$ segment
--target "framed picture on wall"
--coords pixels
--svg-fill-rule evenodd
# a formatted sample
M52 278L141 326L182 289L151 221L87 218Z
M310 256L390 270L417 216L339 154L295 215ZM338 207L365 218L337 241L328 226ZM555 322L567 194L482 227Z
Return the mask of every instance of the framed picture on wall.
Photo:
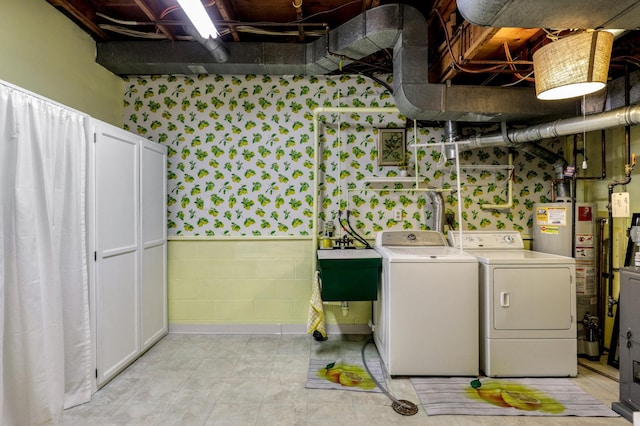
M397 166L404 162L406 154L405 135L405 128L380 128L378 131L378 166Z

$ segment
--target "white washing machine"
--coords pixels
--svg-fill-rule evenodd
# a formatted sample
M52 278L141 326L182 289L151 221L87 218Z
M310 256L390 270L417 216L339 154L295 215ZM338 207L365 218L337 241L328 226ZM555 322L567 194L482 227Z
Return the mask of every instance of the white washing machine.
M427 376L475 376L479 373L478 352L478 264L476 258L457 249L448 246L442 233L435 231L384 231L377 234L375 249L382 257L382 267L377 300L373 302L374 340L389 375Z
M574 258L525 250L521 234L516 231L463 231L460 239L460 232L451 231L448 238L452 246L461 248L479 260L480 310L480 369L489 377L544 377L577 376L576 294L575 273L575 262Z

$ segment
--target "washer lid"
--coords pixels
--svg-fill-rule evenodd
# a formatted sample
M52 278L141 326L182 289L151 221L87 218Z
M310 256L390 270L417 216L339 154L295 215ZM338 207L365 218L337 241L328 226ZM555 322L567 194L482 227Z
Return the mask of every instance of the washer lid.
M508 250L485 249L479 249L477 250L466 250L466 252L478 258L481 263L488 264L575 264L575 259L569 257L533 251L523 249L519 250L507 249Z
M458 263L477 263L477 259L474 256L452 247L444 246L421 246L417 247L397 246L376 246L375 249L385 260L392 262L401 262L424 263L434 262L441 263L451 262Z

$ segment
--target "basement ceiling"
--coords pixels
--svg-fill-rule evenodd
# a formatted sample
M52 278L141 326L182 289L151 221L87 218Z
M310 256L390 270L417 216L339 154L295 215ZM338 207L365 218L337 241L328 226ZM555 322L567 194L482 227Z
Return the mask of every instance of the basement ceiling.
M576 32L592 29L624 27L614 44L609 76L613 80L640 65L640 38L634 24L640 21L640 0L619 0L613 7L609 0L445 0L203 0L203 4L218 29L227 54L221 59L190 36L189 22L176 0L46 0L96 39L97 63L119 75L177 74L361 74L374 78L380 74L394 74L393 94L402 113L417 120L498 121L559 118L577 114L576 101L548 103L535 100L532 55L541 46Z
M466 20L454 0L408 0L404 1L358 0L202 0L225 44L252 42L303 44L313 41L365 11L387 4L398 3L412 6L424 16L429 48L429 83L443 83L449 81L456 84L493 85L514 84L531 85L532 53L551 39L568 33L578 24L603 26L610 23L640 22L637 1L619 1L617 10L611 11L611 1L584 1L464 0L459 1L482 27ZM175 0L46 0L79 25L99 43L138 41L152 41L156 43L172 43L192 40L185 29L188 20ZM374 54L355 60L345 60L342 68L333 73L392 73L393 61L391 49L382 49ZM614 56L622 58L612 63L612 73L617 74L626 60L640 62L638 36L630 32L617 41ZM518 28L520 24L533 27L536 23L563 26L567 28ZM483 26L497 23L501 28ZM117 74L127 74L118 69Z

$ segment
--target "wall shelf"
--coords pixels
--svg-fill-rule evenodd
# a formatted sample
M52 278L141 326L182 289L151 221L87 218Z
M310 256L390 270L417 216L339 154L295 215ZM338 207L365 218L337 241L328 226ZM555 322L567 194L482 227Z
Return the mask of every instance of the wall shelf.
M395 177L367 177L362 180L363 183L368 184L388 184L403 183L416 184L416 178L409 176L404 177L402 176L397 176ZM422 184L424 182L419 182Z

